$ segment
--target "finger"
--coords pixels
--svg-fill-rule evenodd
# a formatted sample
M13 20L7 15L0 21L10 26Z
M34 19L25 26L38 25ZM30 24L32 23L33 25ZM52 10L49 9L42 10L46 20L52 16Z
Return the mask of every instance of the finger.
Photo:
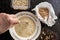
M7 13L0 13L1 14L3 15Z
M11 25L19 23L19 21L17 17L15 16L17 15L12 15L6 14L6 18L10 24L13 24Z
M11 18L11 17L7 20L9 20L10 24L15 24L19 23L19 20L16 18Z
M0 16L3 17L4 17L5 13L0 13Z
M4 13L0 13L0 15L10 15L5 13Z
M10 17L17 18L16 15L12 15L14 14L10 15Z
M3 17L7 22L8 17L9 19L9 14L4 14Z

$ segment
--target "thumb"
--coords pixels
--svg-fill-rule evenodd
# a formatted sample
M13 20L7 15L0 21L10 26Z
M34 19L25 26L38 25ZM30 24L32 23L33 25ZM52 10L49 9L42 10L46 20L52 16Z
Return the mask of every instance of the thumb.
M18 18L15 18L9 17L8 20L9 21L11 25L18 24L20 21L19 22Z

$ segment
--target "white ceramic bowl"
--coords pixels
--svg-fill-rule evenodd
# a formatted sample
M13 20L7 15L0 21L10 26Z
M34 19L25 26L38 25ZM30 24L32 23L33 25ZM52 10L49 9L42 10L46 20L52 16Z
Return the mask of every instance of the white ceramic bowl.
M35 32L30 36L28 37L24 37L18 36L16 32L15 31L14 27L10 28L9 31L11 35L13 38L13 39L18 40L36 40L40 34L41 32L41 24L37 17L32 13L31 12L23 11L24 12L20 12L16 14L17 18L18 18L24 15L25 16L29 17L35 22L36 26Z

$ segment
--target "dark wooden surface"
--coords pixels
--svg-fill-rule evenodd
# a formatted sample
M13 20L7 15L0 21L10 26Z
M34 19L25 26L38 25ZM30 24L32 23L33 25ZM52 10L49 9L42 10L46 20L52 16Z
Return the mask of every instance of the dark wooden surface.
M58 16L58 19L55 21L57 21L55 25L54 26L50 28L46 25L42 23L40 24L42 24L42 28L46 27L53 31L57 33L60 38L60 0L31 0L31 4L29 9L25 11L29 11L32 12L31 9L32 9L38 4L41 2L46 1L51 3L55 11L57 16ZM14 10L11 6L11 0L0 0L0 12L4 12L10 14L17 14L15 13L19 12L24 10ZM13 39L10 35L8 30L6 33L5 31L5 33L0 35L0 40L13 40ZM38 36L37 40L40 40ZM34 11L33 13L35 13ZM59 38L58 40L60 40Z

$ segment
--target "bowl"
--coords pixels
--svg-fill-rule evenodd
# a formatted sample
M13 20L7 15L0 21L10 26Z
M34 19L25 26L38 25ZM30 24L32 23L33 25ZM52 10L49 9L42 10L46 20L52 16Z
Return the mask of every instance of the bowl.
M15 30L15 27L10 28L9 31L11 35L13 38L13 39L18 40L36 40L40 34L41 32L41 24L39 20L33 13L25 11L23 11L16 14L16 15L18 19L24 16L31 18L34 22L35 24L35 30L33 34L28 37L22 37L17 34Z

